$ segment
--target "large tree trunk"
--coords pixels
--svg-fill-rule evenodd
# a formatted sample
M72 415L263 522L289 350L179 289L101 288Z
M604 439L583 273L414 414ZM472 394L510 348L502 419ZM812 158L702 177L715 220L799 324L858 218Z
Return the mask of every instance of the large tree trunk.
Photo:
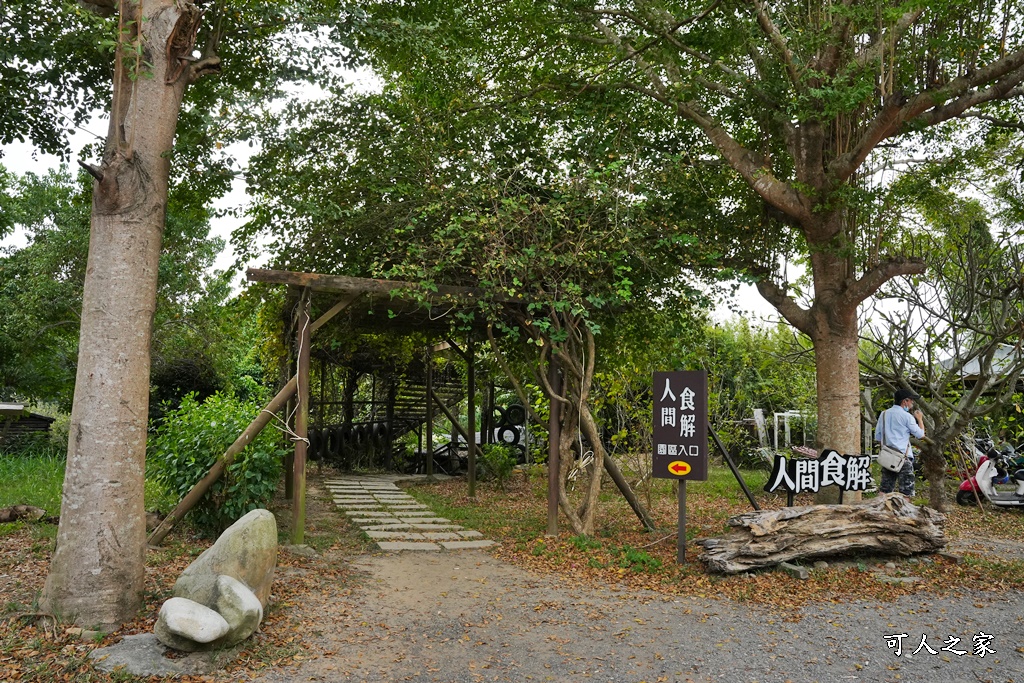
M110 629L131 618L142 605L146 530L143 495L148 410L151 330L156 298L158 266L168 190L169 157L189 69L180 67L177 57L168 65L168 55L187 54L200 12L187 0L143 0L141 7L122 2L122 24L127 27L118 50L111 121L102 167L91 170L95 178L88 265L84 287L79 358L70 429L67 464L57 541L43 595L44 608L80 624ZM136 66L132 41L141 40L142 51ZM168 45L175 33L179 36L172 50Z
M860 453L860 414L859 367L857 357L857 330L855 326L850 329L831 330L825 334L812 339L815 353L817 389L818 423L816 440L818 448L832 448L844 454ZM817 503L838 503L838 487L827 487L818 492ZM849 491L844 497L845 502L859 501L859 495Z

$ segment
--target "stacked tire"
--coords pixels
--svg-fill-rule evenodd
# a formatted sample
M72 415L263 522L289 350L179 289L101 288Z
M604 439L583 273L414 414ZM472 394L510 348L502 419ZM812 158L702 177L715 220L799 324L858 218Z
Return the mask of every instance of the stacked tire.
M522 405L512 404L505 408L494 406L494 423L495 436L498 443L510 446L517 451L517 462L523 465L526 461L526 445L522 443L526 418L526 410Z

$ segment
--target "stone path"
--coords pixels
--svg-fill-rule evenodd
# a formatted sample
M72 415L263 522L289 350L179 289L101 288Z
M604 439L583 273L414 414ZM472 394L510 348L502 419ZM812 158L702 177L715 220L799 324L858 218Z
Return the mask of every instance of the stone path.
M325 486L332 494L334 503L377 544L381 550L394 551L414 550L423 551L478 549L493 545L495 541L484 539L480 532L466 529L438 515L397 487L396 480L409 478L396 475L378 475L368 476L347 475L325 481Z

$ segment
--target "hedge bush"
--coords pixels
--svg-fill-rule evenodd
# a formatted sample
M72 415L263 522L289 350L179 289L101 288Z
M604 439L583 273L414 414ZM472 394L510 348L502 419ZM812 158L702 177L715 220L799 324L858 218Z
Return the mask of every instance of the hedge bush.
M216 393L200 403L193 394L186 395L178 408L168 411L150 440L147 461L148 475L180 500L206 474L216 461L258 414L263 406L253 401L244 401L229 393ZM247 512L268 505L274 495L281 472L285 450L278 432L268 427L236 457L232 464L188 515L193 525L202 535L215 536Z

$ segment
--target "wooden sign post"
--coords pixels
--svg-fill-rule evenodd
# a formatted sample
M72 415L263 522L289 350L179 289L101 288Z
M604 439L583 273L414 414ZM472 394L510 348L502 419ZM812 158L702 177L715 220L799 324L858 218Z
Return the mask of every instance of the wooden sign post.
M655 372L653 376L653 446L652 455L653 477L678 480L678 518L677 563L685 563L686 519L686 480L707 481L708 461L708 430L707 373L703 371L673 371L669 372Z

